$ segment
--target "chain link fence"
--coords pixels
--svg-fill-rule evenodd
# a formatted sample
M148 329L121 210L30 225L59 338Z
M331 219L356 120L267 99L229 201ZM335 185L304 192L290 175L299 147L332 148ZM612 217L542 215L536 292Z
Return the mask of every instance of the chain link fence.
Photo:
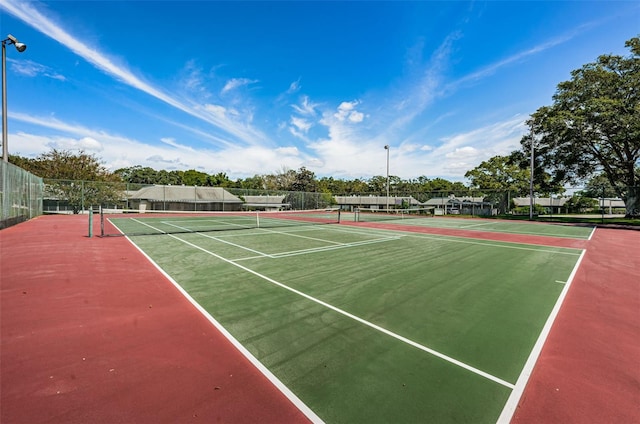
M0 224L0 229L7 227L37 216L43 214L43 190L44 188L42 179L8 162L0 161L0 170L1 204L2 210Z
M99 182L44 179L43 201L45 213L79 213L94 207L124 210L146 208L156 210L226 211L241 210L302 210L338 207L346 210L365 209L386 209L429 208L436 215L498 216L511 215L529 215L531 206L535 215L584 215L593 214L611 216L624 216L626 212L625 201L619 198L602 196L596 197L586 197L584 187L569 187L561 194L535 195L533 200L514 191L473 189L454 191L389 192L389 197L375 193L346 194L229 188L220 188L185 186L157 186L116 182ZM147 187L164 187L150 198L143 193Z

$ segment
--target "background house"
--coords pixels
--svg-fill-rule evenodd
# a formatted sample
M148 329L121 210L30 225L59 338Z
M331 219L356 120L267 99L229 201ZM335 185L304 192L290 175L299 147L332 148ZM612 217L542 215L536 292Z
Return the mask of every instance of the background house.
M129 198L129 207L134 209L145 210L197 211L237 211L242 209L243 200L220 187L177 186L163 185L155 185L153 186L145 187L131 194Z
M472 197L468 196L458 197L451 195L447 197L440 197L432 198L420 204L421 206L434 208L434 214L437 215L459 214L468 215L480 215L489 216L498 214L492 202L485 202L483 197Z

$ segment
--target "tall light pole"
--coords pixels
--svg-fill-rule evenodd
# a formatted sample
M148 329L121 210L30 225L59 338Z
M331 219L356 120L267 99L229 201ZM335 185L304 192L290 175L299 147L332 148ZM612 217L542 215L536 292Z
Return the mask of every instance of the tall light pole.
M533 212L534 202L533 198L534 192L534 147L535 137L532 131L531 141L530 156L530 203L529 220L533 220Z
M389 154L390 150L389 145L385 145L384 147L387 152L386 165L386 206L387 212L389 209Z
M4 162L8 162L8 140L7 117L7 102L6 79L6 45L14 44L18 52L24 52L27 48L26 44L20 42L13 36L9 34L6 39L2 40L2 107L2 157Z

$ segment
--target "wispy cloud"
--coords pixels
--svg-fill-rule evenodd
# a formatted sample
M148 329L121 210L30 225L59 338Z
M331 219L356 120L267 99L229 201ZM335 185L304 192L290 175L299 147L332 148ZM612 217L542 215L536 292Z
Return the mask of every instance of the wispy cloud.
M292 94L298 92L301 88L301 83L300 85L301 80L300 78L297 80L292 82L289 87L286 93L288 94Z
M237 89L237 88L258 82L258 80L254 80L246 78L235 78L228 80L222 90L222 93L225 93L229 91Z
M131 71L117 60L104 54L96 47L92 47L79 40L61 26L42 14L32 3L6 0L0 4L2 8L35 29L65 46L101 71L121 82L148 94L186 113L209 123L248 145L267 140L266 136L259 131L227 114L208 113L208 108L187 104L168 93L156 87Z
M35 77L40 75L61 81L65 81L66 80L65 76L61 75L50 68L46 66L27 59L28 60L16 60L10 58L6 60L10 63L13 72L26 76L31 77Z
M501 69L512 64L521 62L532 56L537 55L545 51L565 43L591 28L599 25L610 18L606 18L600 22L588 22L570 30L558 36L552 38L530 48L516 53L510 56L482 68L475 72L469 74L451 83L447 86L446 90L452 90L463 84L480 80L493 75Z
M62 121L52 117L35 117L18 113L10 113L9 117L38 127L55 130L56 135L29 134L24 131L10 134L12 152L27 157L36 157L52 148L68 150L83 150L94 153L99 153L107 168L112 170L139 165L165 169L198 169L208 172L224 172L234 178L273 173L279 165L293 170L310 160L309 156L298 150L295 146L272 148L261 146L253 146L227 145L221 150L195 149L184 145L169 137L162 137L159 144L152 141L142 141L79 125Z

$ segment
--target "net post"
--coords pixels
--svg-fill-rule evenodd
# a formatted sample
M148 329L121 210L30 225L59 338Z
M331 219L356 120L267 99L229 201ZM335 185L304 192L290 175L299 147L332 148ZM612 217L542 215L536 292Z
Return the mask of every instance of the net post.
M338 208L338 215L337 222L338 224L341 223L341 208Z
M102 206L99 207L100 221L101 237L104 237L104 214Z
M91 238L93 237L93 207L90 207L88 212L89 220L88 237Z

